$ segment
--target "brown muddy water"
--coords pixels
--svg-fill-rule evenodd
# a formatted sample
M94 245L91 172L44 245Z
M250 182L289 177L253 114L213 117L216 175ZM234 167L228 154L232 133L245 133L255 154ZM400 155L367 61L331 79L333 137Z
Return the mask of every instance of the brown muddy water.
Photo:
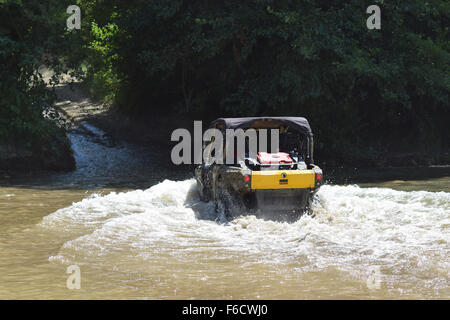
M318 191L319 200L314 206L315 217L305 216L294 223L266 221L247 215L228 222L215 212L212 203L201 203L198 198L194 180L186 173L175 172L153 156L155 151L120 144L112 148L102 145L86 136L72 133L70 137L76 154L77 169L74 173L0 181L0 299L361 299L370 298L393 299L449 299L450 241L450 177L446 175L440 177L351 184L327 184ZM67 289L67 267L77 264L81 273L81 289Z

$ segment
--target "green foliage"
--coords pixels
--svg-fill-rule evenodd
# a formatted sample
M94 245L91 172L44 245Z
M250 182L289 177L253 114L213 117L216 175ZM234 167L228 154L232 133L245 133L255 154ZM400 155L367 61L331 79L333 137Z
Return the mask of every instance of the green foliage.
M120 32L117 26L113 21L117 15L117 8L114 0L104 0L100 1L90 0L81 0L79 4L82 11L81 29L76 32L79 37L71 42L78 46L66 56L72 62L72 67L76 68L75 64L78 63L78 76L84 80L93 96L104 101L107 104L113 104L120 82L119 77L115 69L118 56L115 52L115 45L113 38Z
M91 26L91 35L92 39L89 43L88 48L91 52L89 54L87 75L86 79L92 88L92 93L99 98L103 99L106 103L110 104L113 101L118 88L119 82L118 76L114 71L113 66L117 59L117 54L112 53L113 49L111 45L111 38L117 34L118 30L117 25L110 23L100 28L94 20Z
M102 16L102 28L93 23L92 34L95 41L90 43L106 63L98 69L100 79L107 85L109 80L114 83L115 103L124 111L133 115L186 114L192 117L275 115L302 115L309 118L316 133L320 153L325 157L345 156L353 150L362 150L362 157L376 161L389 151L401 151L409 147L418 151L435 150L449 150L449 75L450 65L448 21L450 4L446 1L375 1L382 9L382 30L368 30L366 26L366 9L368 5L356 0L345 1L297 0L266 0L214 2L198 0L157 1L135 0L121 1L110 7L97 4L97 13L103 7L109 17Z
M125 113L138 117L168 116L209 120L219 116L292 115L308 117L315 132L319 158L340 159L338 163L365 161L369 164L379 163L390 152L405 152L412 150L438 155L449 150L449 95L450 83L449 24L450 4L445 0L379 1L364 3L358 0L251 0L247 1L161 0L77 0L82 12L82 29L75 32L61 31L61 25L65 25L65 9L70 2L50 0L45 5L30 1L11 1L1 4L0 59L7 72L1 74L2 105L0 135L21 136L8 133L38 130L42 125L26 119L22 108L26 108L31 119L37 119L40 103L51 98L40 83L36 68L44 56L57 71L69 66L85 78L96 95L114 104ZM371 4L379 4L382 13L381 30L368 30L366 8ZM4 123L14 118L11 124Z
M65 136L64 130L48 119L43 118L43 110L54 101L54 92L48 89L38 69L42 64L58 67L59 61L55 57L66 49L65 45L58 46L58 42L64 37L64 26L59 34L55 30L55 23L64 21L61 9L61 3L56 1L52 3L42 4L26 0L21 1L5 1L0 4L0 64L1 68L0 77L0 146L14 151L17 156L29 157L38 159L45 157L49 158L53 155L57 158L63 153L70 154L70 145Z

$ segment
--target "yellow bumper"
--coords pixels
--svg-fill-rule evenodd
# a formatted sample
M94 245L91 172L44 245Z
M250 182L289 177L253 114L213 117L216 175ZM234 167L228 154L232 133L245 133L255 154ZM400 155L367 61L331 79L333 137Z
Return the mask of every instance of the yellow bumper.
M285 170L287 171L279 170L268 170L266 171L253 171L251 177L251 189L280 189L303 188L315 188L315 172L312 170Z

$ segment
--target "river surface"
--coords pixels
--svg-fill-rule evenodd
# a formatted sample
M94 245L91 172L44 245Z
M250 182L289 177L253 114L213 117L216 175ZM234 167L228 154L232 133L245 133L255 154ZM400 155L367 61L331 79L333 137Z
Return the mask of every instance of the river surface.
M316 217L305 216L293 223L267 221L251 216L244 216L228 221L215 212L213 204L200 202L190 170L177 170L165 164L170 158L165 159L154 150L120 143L110 148L83 134L70 133L78 168L72 173L0 181L0 299L361 299L370 298L393 299L450 299L450 176L443 174L424 179L395 179L344 184L331 181L318 192L319 201L312 207ZM67 289L67 268L73 265L80 267L81 289Z

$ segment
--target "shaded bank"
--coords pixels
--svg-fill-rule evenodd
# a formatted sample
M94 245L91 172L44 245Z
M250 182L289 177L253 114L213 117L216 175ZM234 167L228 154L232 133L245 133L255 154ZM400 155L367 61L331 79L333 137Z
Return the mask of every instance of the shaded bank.
M67 138L63 132L62 134L53 136L49 142L45 145L41 145L41 149L38 151L28 150L19 146L11 145L0 145L0 174L5 177L22 175L29 175L44 171L70 171L75 169L75 161L69 140Z
M171 133L178 128L185 128L193 133L193 121L202 119L177 116L157 116L151 119L131 117L124 114L115 108L108 108L100 101L95 100L87 93L88 89L84 83L61 84L55 88L57 98L54 106L62 118L58 121L72 133L85 136L89 139L107 147L125 145L146 152L136 152L132 163L152 159L148 162L149 170L155 166L167 168L167 172L175 172L179 175L187 176L193 172L194 165L186 165L176 166L171 163L170 156L172 147L179 142L171 142ZM351 183L403 179L417 179L444 176L450 175L448 166L439 167L435 165L445 165L450 163L448 156L440 161L430 161L426 154L415 152L408 153L394 152L386 155L383 161L373 161L369 154L364 157L359 149L355 147L346 156L322 152L316 148L315 159L318 164L323 167L328 181L336 183ZM8 164L0 168L6 168L11 171L3 170L3 175L9 176L18 173L26 175L36 171L48 170L53 171L65 171L75 169L75 162L73 158L70 143L65 137L64 128L60 128L59 137L52 140L53 146L52 152L45 152L39 157L28 153L22 154L14 152L7 153L7 149L0 149L0 154L4 154ZM203 130L209 126L210 119L203 119ZM320 139L320 135L315 135L315 139ZM105 148L106 152L114 150ZM136 171L144 171L136 167ZM92 164L98 166L102 164Z
M110 109L102 112L86 116L86 120L109 134L115 139L148 146L153 145L159 153L161 158L170 161L170 151L179 141L171 141L171 135L174 130L180 128L186 128L194 137L194 121L202 121L202 127L203 131L207 130L211 121L216 118L200 117L192 117L185 115L157 115L153 117L132 117L116 109ZM357 168L386 168L409 167L422 167L450 165L450 150L432 151L424 151L424 149L417 149L413 146L403 147L397 150L394 146L385 146L392 150L381 153L375 153L368 142L365 148L350 143L340 146L330 147L321 143L322 139L321 135L315 133L315 129L312 125L315 142L314 160L320 166L326 168L344 168L350 170Z
M0 175L5 177L31 175L40 172L50 171L55 172L61 172L74 170L76 165L72 150L71 143L66 134L66 119L52 107L44 107L42 114L36 114L36 117L42 118L35 121L42 123L41 128L31 130L25 134L21 135L10 135L10 138L0 142Z
M156 115L152 117L138 117L125 114L119 109L111 107L107 108L101 102L92 100L87 93L87 84L78 83L71 86L63 86L56 89L62 109L76 123L87 122L102 130L114 141L124 141L131 144L146 147L151 147L155 152L154 157L171 166L170 154L172 149L178 142L171 140L171 134L175 129L184 128L190 131L193 137L193 127L194 121L202 121L202 128L204 132L214 118L209 117L201 118L184 115ZM345 172L346 177L355 176L354 172L374 172L374 168L381 176L394 178L400 172L420 175L424 172L430 172L422 169L432 166L450 165L450 151L444 152L437 158L418 150L402 150L387 152L375 159L372 153L363 151L357 146L348 145L339 153L330 153L325 145L320 149L316 142L315 153L315 161L321 166L328 169L328 172L332 172L332 176L344 181L339 172ZM194 166L172 166L176 170L192 170ZM321 135L316 132L316 128L312 127L315 141L321 141ZM415 171L390 169L391 168L422 168ZM437 169L429 169L434 174L443 170L445 176L446 169Z

